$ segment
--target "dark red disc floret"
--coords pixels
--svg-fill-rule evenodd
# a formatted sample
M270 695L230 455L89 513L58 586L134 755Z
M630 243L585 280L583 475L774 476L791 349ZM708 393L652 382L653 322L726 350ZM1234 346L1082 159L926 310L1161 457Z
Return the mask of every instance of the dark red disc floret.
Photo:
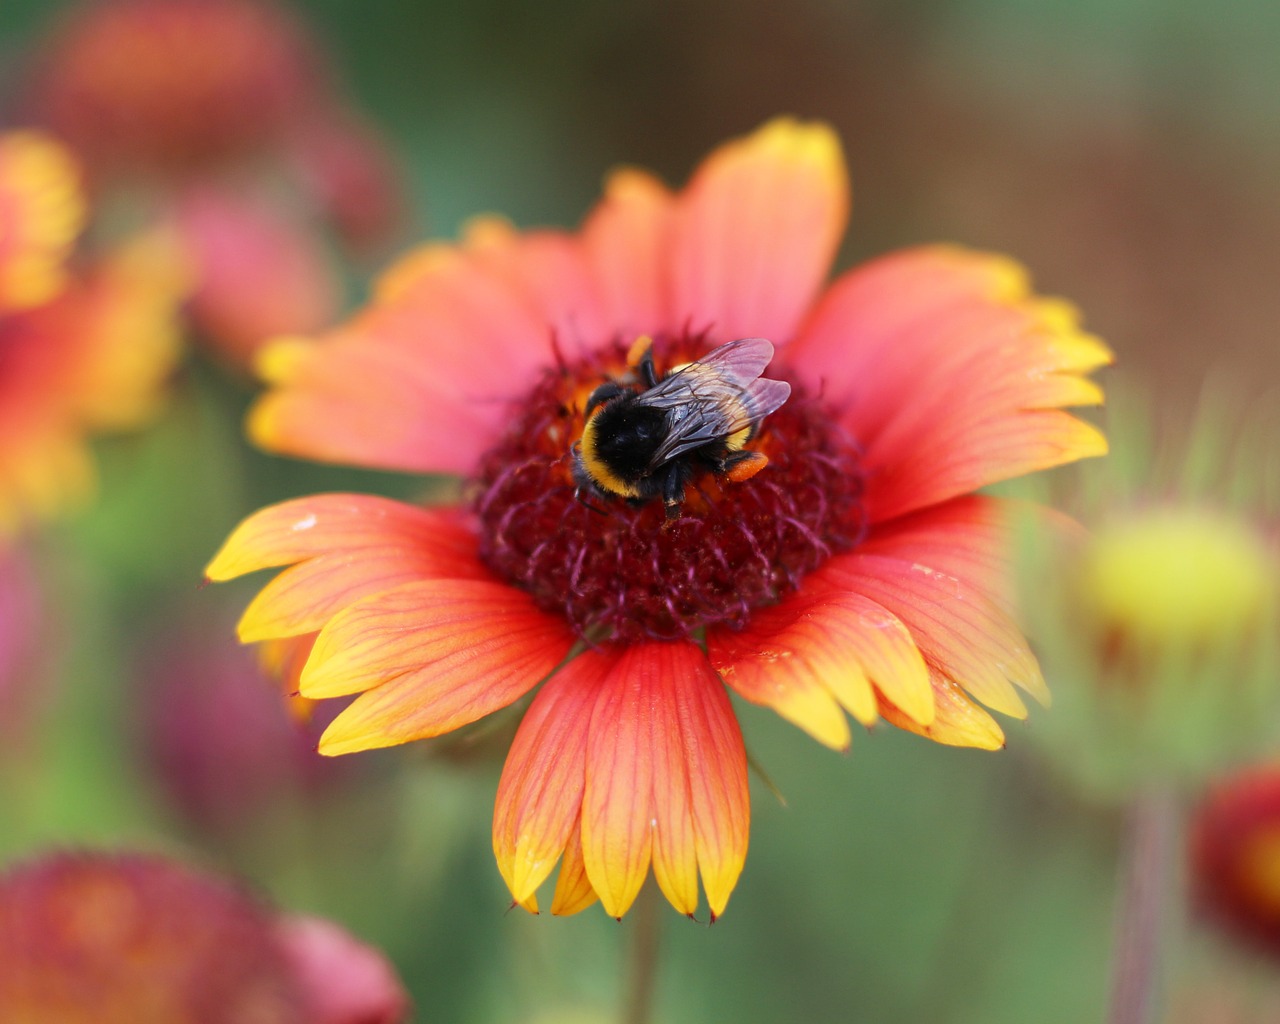
M768 418L750 446L767 454L769 465L749 480L735 484L706 471L695 477L678 518L667 523L661 500L634 507L623 499L575 498L570 446L581 436L585 399L596 385L623 371L625 347L618 343L591 360L549 369L512 413L508 433L482 460L470 497L481 524L480 555L492 569L531 594L541 608L564 615L579 634L592 643L669 640L693 636L711 625L746 628L754 609L775 603L798 588L802 579L834 553L854 546L864 530L860 473L854 445L842 434L818 397L793 380L790 400ZM654 347L670 366L702 355L710 345L691 339ZM772 366L766 376L788 378Z

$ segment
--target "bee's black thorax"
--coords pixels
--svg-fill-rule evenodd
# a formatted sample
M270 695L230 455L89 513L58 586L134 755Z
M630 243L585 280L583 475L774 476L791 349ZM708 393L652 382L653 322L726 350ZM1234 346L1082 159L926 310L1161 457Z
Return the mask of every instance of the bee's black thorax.
M636 481L648 475L651 469L652 458L667 434L667 417L665 411L639 405L634 394L628 393L609 401L595 414L593 428L595 456L617 476L628 481Z

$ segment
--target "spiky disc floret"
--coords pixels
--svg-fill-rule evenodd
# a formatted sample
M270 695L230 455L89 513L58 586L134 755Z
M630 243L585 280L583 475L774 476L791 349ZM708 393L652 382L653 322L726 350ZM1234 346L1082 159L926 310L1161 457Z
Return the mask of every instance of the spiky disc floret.
M777 602L832 553L850 547L862 532L861 481L852 444L843 438L817 397L798 387L785 406L770 416L752 445L770 458L767 468L751 480L736 484L706 472L694 478L679 517L667 523L659 500L636 506L620 500L589 506L574 497L570 447L582 433L585 398L603 380L623 374L625 349L619 342L596 357L548 371L513 412L510 427L502 441L483 458L471 499L481 522L481 557L495 570L532 594L541 607L564 614L580 635L592 642L682 638L711 625L747 626L753 609ZM659 344L667 367L703 355L709 344L698 337Z

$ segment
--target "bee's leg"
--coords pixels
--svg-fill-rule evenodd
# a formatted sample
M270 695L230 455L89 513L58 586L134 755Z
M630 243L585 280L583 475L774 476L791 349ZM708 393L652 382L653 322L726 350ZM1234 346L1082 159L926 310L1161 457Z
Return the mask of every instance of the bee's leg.
M600 515L609 515L606 510L599 508L588 499L584 494L589 493L594 495L595 489L581 484L574 489L574 498L576 502L593 512Z
M597 387L589 397L584 412L584 418L589 418L596 407L624 393L625 389L615 382L609 381Z
M627 365L638 372L646 388L652 388L659 382L654 364L652 353L652 339L646 335L641 335L631 346L627 355Z
M768 463L768 457L757 451L742 450L729 453L724 459L722 471L729 481L737 483L748 480L765 467Z
M678 518L685 498L686 482L686 474L679 463L673 463L668 469L663 484L662 496L665 508L666 519L668 523Z

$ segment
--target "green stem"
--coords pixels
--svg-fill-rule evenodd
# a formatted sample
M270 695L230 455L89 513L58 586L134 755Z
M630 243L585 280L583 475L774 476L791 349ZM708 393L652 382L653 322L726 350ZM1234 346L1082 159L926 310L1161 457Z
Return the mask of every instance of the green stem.
M662 901L658 888L650 881L640 893L632 912L634 926L627 964L627 998L623 1010L623 1024L648 1024L651 1020L659 965Z
M1169 788L1156 788L1138 796L1130 809L1119 894L1120 898L1112 960L1112 983L1107 1024L1153 1024L1160 995L1162 941L1168 902L1174 883L1181 842L1180 820L1176 800Z

